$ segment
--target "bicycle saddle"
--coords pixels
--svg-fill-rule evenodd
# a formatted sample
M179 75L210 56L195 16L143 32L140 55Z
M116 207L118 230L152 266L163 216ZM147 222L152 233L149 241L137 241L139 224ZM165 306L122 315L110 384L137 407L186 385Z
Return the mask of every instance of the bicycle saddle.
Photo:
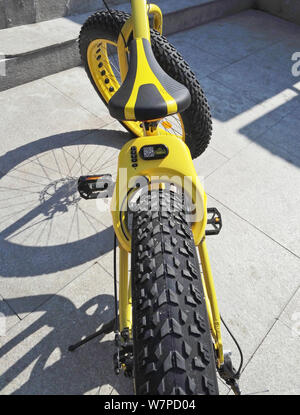
M150 42L146 39L142 38L131 40L129 47L130 53L130 59L128 72L124 82L119 89L110 100L108 106L111 116L116 119L122 121L149 121L161 119L169 115L180 113L187 109L191 103L191 97L188 89L183 85L171 78L159 65L153 53Z

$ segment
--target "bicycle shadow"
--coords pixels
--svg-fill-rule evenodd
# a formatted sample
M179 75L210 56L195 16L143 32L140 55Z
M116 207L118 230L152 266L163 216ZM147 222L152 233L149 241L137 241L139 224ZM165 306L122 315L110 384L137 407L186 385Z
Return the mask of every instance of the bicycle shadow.
M115 351L113 334L107 336L105 340L94 340L72 353L67 350L69 345L94 332L103 324L113 318L114 302L113 297L109 295L100 295L89 300L77 309L71 300L60 295L56 295L47 302L47 296L38 296L37 301L43 304L34 312L41 315L29 323L25 321L16 326L17 333L0 348L0 359L6 359L6 372L1 376L0 385L0 390L5 389L3 393L19 395L56 395L61 394L73 395L91 393L110 394L113 385L119 394L132 394L132 387L130 381L122 376L118 377L114 374L113 365L113 355ZM18 308L23 307L23 312L27 312L26 304L31 302L32 298L16 298L10 300L10 306ZM13 390L8 390L11 382L14 386ZM27 327L18 331L18 326Z
M30 189L33 174L32 170L38 161L45 171L44 161L39 158L41 154L54 154L56 163L61 164L53 152L58 149L64 151L65 147L71 148L90 149L100 145L98 157L101 162L103 148L121 149L131 136L125 132L110 130L84 130L47 137L27 144L7 153L0 157L0 187L3 203L8 199L11 206L7 206L5 212L1 207L1 227L0 231L1 275L5 277L27 277L53 273L75 267L98 258L102 255L111 251L113 247L113 231L106 217L101 221L101 213L96 212L92 221L98 220L99 226L91 225L92 228L88 237L77 238L67 243L61 238L57 237L54 243L35 243L36 239L32 241L30 237L26 240L26 244L15 243L14 236L20 234L25 230L28 234L39 226L42 233L42 226L50 231L54 219L63 214L72 223L71 211L75 209L82 211L82 203L77 191L77 179L82 174L88 174L88 160L84 165L81 159L75 160L75 169L61 173L61 178L54 180L47 179L47 186L38 188L35 183L31 195L38 201L32 208L25 205L23 210L19 213L14 205L25 195L30 195ZM91 205L84 205L84 216L90 215L88 210ZM27 169L25 173L19 173L18 166L22 166L27 162L23 170ZM11 180L5 188L2 183L6 180ZM64 157L68 157L72 159L69 152L65 151ZM46 176L40 179L35 177L36 182L44 180ZM14 259L23 258L22 264ZM112 167L116 169L116 159ZM61 165L58 165L58 170L62 169ZM31 181L26 182L29 176ZM54 167L49 165L49 169Z
M43 138L27 144L7 153L0 157L0 184L2 200L5 204L10 199L15 204L15 195L22 198L27 176L18 175L20 165L25 165L25 174L32 174L35 161L40 163L41 167L45 168L45 157L41 160L41 154L56 154L55 150L63 151L67 146L66 156L73 157L76 169L69 169L65 175L57 157L48 163L49 169L58 163L61 177L52 181L50 174L46 186L41 186L41 191L33 193L38 203L33 207L26 207L19 216L13 214L13 206L7 208L10 216L4 217L1 209L0 248L0 265L2 277L19 277L18 287L13 289L14 295L20 292L19 298L7 298L8 313L28 314L24 320L11 329L0 351L0 357L3 363L4 372L0 380L0 388L5 394L12 385L11 394L63 394L110 393L113 385L118 384L117 393L133 393L129 383L116 377L113 370L114 334L105 337L101 343L96 339L73 353L68 352L69 345L94 332L104 323L113 318L114 302L112 295L100 294L77 308L71 300L61 295L46 294L27 296L23 296L22 278L39 277L41 285L47 274L51 277L51 292L56 292L61 288L60 273L99 258L113 249L113 228L105 218L100 228L92 228L88 236L75 238L70 242L63 242L58 238L59 227L55 230L56 244L45 244L37 243L29 238L26 243L18 243L12 237L24 228L30 228L32 223L51 222L60 215L74 221L70 214L71 209L80 203L76 185L77 179L84 169L80 158L72 156L70 149L92 149L93 156L101 161L102 157L109 161L112 153L105 154L105 148L113 150L116 155L112 166L116 166L118 151L130 137L128 133L111 130L82 130ZM49 189L60 180L60 187L51 193ZM76 302L84 295L83 291L76 290ZM1 187L6 179L12 180L13 185L9 184L7 188Z

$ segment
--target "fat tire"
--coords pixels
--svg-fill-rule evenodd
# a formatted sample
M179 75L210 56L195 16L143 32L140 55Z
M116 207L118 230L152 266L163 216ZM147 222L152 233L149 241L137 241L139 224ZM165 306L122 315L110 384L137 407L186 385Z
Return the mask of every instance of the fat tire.
M151 28L151 41L154 54L161 67L175 80L183 84L189 89L192 99L192 104L186 111L181 114L183 120L185 131L185 141L190 150L193 160L201 155L207 148L211 139L212 133L212 118L208 102L202 89L195 75L188 64L174 46L171 45L167 39ZM90 16L84 24L80 32L79 43L81 58L88 76L96 91L104 103L107 105L101 94L96 86L89 69L87 58L87 50L90 43L94 40L98 38L106 39L117 43L120 30L130 15L122 11L112 10L111 13L105 11L99 11ZM129 131L130 131L122 122L120 123Z
M187 222L179 194L167 191L161 191L142 195L137 211L133 214L132 231L132 284L134 363L135 390L137 395L218 395L218 388L216 373L216 361L212 343L198 260L192 232ZM167 206L173 206L172 210Z

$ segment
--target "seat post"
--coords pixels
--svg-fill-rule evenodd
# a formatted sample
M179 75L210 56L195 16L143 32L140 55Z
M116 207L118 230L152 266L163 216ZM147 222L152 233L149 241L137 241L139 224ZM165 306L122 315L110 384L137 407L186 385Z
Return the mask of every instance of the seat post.
M135 39L140 38L144 38L150 41L150 27L146 0L131 0L131 4L133 21L133 35Z

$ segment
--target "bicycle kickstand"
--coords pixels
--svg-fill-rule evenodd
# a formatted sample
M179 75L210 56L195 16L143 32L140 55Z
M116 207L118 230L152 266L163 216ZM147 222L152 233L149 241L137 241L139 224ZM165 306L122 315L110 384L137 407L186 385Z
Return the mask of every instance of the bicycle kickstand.
M68 350L72 352L95 338L96 338L104 334L108 334L114 332L115 330L116 321L115 318L114 319L107 323L103 325L101 329L93 334L87 337L81 341L73 345L69 346Z

